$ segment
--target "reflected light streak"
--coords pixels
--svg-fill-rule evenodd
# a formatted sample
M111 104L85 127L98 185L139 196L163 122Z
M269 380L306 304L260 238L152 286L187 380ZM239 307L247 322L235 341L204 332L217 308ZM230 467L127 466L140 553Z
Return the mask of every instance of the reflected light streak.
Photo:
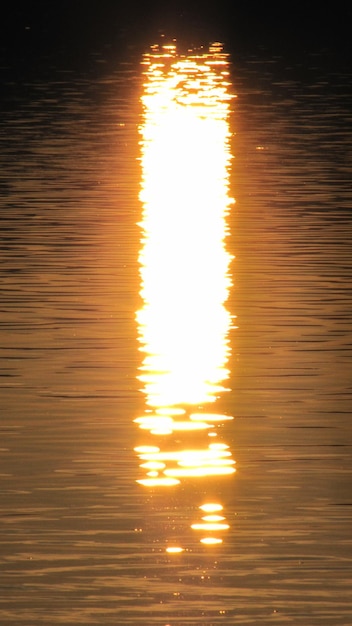
M220 511L223 510L223 506L221 504L215 503L207 503L205 504L204 504L199 507L202 511L211 513L212 512Z
M150 487L154 487L160 484L164 486L178 484L180 478L185 477L195 477L222 476L234 474L237 470L232 466L236 463L231 457L231 452L222 445L210 444L207 448L197 449L187 449L163 451L156 447L150 450L148 446L141 446L134 449L138 454L141 461L140 467L149 471L147 474L149 478L137 482ZM219 510L218 505L210 505L209 503L208 507L212 506L216 508L201 509L207 512L215 512ZM157 472L162 472L161 477Z
M221 544L223 541L222 539L213 537L205 537L200 539L200 542L204 544L211 545Z
M217 66L227 67L227 57L217 44L204 54L178 55L174 44L144 55L145 79L142 101L144 112L140 129L141 145L142 186L140 196L143 206L141 226L142 242L139 257L143 306L137 313L140 348L145 354L139 378L143 385L147 405L156 408L214 402L218 394L226 389L221 382L228 378L229 334L231 317L225 306L231 284L229 273L231 258L224 245L227 232L226 217L233 201L229 196L230 135L229 124L230 100L229 85Z
M216 545L223 542L222 537L214 536L216 535L230 529L230 525L225 522L225 516L212 514L213 515L202 515L202 520L191 525L191 529L205 534L205 536L200 539L200 542L209 545ZM199 508L202 512L213 513L216 511L222 511L223 509L222 504L209 502L205 504L202 504Z
M206 51L178 54L175 44L153 47L142 59L144 82L141 100L143 111L140 138L142 175L140 197L143 209L140 223L141 237L139 260L142 307L136 313L139 347L143 357L138 376L145 398L145 412L134 420L144 435L148 432L161 446L139 446L135 448L144 475L136 482L148 488L176 486L185 478L228 476L235 472L234 461L227 445L223 443L209 443L208 436L217 437L219 426L234 417L216 413L196 412L209 403L214 403L221 393L228 391L224 382L230 377L227 365L230 353L229 331L235 326L226 305L231 285L230 272L231 257L225 243L228 232L227 217L234 200L229 196L229 176L231 159L229 118L232 97L228 80L228 57L217 42ZM208 545L221 543L222 539L213 535L229 528L224 516L215 514L223 509L219 503L206 503L199 508L205 515L191 526L192 530L207 534L199 540ZM181 449L170 449L175 442L163 450L162 442L172 440L173 432L177 435ZM183 548L176 545L165 548L169 554L182 552ZM182 448L181 434L187 435L189 446Z
M222 533L230 528L229 524L225 522L225 516L223 515L215 514L215 512L223 511L222 505L218 503L206 503L199 507L200 511L212 514L202 515L200 522L196 522L191 525L192 530L206 534L200 540L201 543L209 545L216 545L222 543L222 537L214 536Z
M159 486L167 487L176 485L180 483L180 480L179 480L175 478L163 477L161 477L157 478L150 478L140 479L136 482L147 487L161 487Z
M178 554L183 552L184 550L184 548L175 546L173 547L170 546L166 548L166 552L172 554Z

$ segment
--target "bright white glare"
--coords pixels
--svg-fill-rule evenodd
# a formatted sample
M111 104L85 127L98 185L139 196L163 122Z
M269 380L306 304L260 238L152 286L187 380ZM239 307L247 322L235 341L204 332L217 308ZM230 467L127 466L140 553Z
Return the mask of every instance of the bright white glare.
M206 54L179 56L173 44L144 56L145 82L141 99L144 112L140 132L142 179L140 198L143 205L141 247L139 257L143 306L137 313L140 346L145 355L140 376L148 406L165 409L179 405L214 402L219 394L226 390L222 383L230 375L226 366L230 351L228 335L232 319L225 306L231 284L229 269L231 260L225 244L228 229L226 217L233 202L229 194L229 173L231 157L229 120L231 95L223 73L228 64L226 56L216 44Z
M214 545L223 543L223 540L219 538L211 537L207 537L200 539L200 542L204 544L210 545Z
M185 549L180 547L174 546L175 547L170 546L166 548L166 551L167 553L176 554L182 553L184 550Z
M218 515L207 515L202 517L202 520L206 522L217 522L221 521L225 519L224 516Z
M209 443L208 435L220 438L222 430L218 427L234 417L206 410L208 404L214 404L220 395L228 390L226 383L229 377L230 331L234 326L227 304L231 285L230 266L232 258L227 249L228 216L234 201L230 195L231 134L230 127L231 99L227 55L222 52L221 44L214 43L206 53L179 55L175 45L155 46L143 59L144 84L141 99L143 110L140 131L141 188L142 215L139 224L141 234L139 257L141 307L136 314L139 348L142 358L137 377L145 398L145 412L134 420L143 436L151 435L160 446L139 446L135 448L145 475L136 482L149 489L176 486L184 479L204 478L206 485L208 478L229 476L236 472L229 446L221 442ZM219 503L209 502L199 506L202 513L191 529L199 531L199 542L210 545L221 543L222 539L212 536L229 528ZM170 554L180 554L184 549L171 543L165 550Z
M221 504L217 503L206 503L202 505L199 508L205 512L209 512L209 513L223 510L223 506Z
M176 485L180 483L179 479L167 477L161 477L159 478L151 478L141 479L137 480L137 483L147 487L158 487L163 486L167 487Z

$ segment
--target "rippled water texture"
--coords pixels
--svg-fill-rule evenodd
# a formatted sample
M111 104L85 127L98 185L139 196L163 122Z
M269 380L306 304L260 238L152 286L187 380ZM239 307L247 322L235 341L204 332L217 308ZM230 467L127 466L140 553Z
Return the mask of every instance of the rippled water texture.
M157 367L145 358L156 338L141 337L141 311L147 305L141 277L146 211L141 191L143 178L143 127L147 114L141 99L146 81L143 57L132 50L123 61L108 62L102 51L92 55L85 73L46 62L17 82L6 71L0 130L1 237L0 364L1 406L0 623L4 625L145 625L286 624L348 626L352 623L351 482L351 198L350 187L351 125L350 76L322 54L310 55L301 63L262 53L228 57L227 93L232 95L226 117L229 133L223 144L234 158L224 162L222 173L227 196L236 198L236 205L224 200L224 239L223 273L209 283L210 295L225 276L226 294L216 310L223 311L222 346L216 360L212 404L198 400L186 412L188 423L200 424L205 416L205 431L153 433L149 422L134 421L152 412L174 424L183 421L184 397L152 404ZM177 479L173 486L145 486L141 472L163 472L167 451L184 471L164 475ZM191 230L195 252L204 233L206 197L192 189L199 227ZM204 466L231 468L227 474L192 475L196 457L184 452L201 449ZM213 238L201 268L217 255ZM188 347L182 347L181 368L190 366ZM204 360L215 332L204 334ZM189 322L193 309L184 299L183 316ZM180 175L174 182L177 194L184 181ZM181 333L175 321L164 327Z

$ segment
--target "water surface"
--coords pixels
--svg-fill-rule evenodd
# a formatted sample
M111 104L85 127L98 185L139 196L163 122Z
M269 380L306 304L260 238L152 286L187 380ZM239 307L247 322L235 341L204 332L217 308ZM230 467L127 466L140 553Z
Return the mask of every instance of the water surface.
M138 315L144 305L141 278L143 199L140 195L143 178L141 131L146 117L142 99L146 58L133 50L114 62L104 49L98 49L84 72L49 59L16 79L5 69L6 86L1 119L1 422L1 571L0 618L1 624L157 624L164 625L260 624L349 625L352 619L351 572L351 234L350 192L351 116L348 74L323 53L309 56L302 63L264 52L227 57L229 102L227 148L234 159L226 165L228 198L235 197L236 205L225 203L226 256L219 257L228 280L224 303L223 352L218 353L216 389L186 413L221 415L232 419L208 420L209 430L154 434L134 420L151 410L141 369L144 357ZM227 475L185 476L171 488L143 486L138 447L145 444L169 450L207 449L214 440L229 452L237 471ZM207 219L200 213L205 201L200 192L194 203L198 211L188 250L197 249ZM227 528L205 533L222 541L214 544L201 543L203 517L217 514ZM211 256L201 248L209 273L216 240L209 240ZM182 422L180 414L163 411L158 415ZM170 332L180 333L167 308ZM172 407L185 407L185 397L173 399ZM217 512L199 508L214 503L222 506ZM192 306L183 321L190 324Z

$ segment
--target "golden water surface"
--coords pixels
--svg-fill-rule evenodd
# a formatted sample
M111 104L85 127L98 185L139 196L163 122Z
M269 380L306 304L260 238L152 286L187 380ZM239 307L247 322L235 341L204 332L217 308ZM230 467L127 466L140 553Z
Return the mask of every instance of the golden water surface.
M26 54L4 58L0 67L2 84L0 127L0 626L76 625L93 626L243 626L348 626L352 625L351 484L352 466L351 443L352 224L351 217L351 75L332 51L289 56L249 45L246 50L217 44L190 51L173 41L149 48L136 36L114 27L114 42L83 51L78 42L54 53L38 46L35 24L17 35L25 40Z

